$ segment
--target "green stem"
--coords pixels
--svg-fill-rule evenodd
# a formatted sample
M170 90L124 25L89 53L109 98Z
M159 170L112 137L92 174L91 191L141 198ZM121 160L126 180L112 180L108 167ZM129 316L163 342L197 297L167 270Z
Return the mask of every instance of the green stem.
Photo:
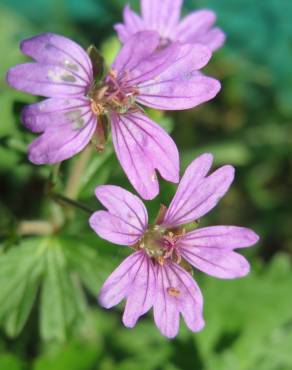
M80 189L82 176L85 169L90 159L92 153L92 149L91 145L88 145L83 151L73 164L71 168L65 189L65 195L70 198L76 199L78 196Z
M55 164L52 169L51 176L51 182L53 187L55 186L58 180L59 171L60 171L61 162L56 164Z
M59 202L64 203L79 209L82 210L87 213L91 214L95 211L94 210L79 202L65 196L57 193L51 193L52 198Z
M58 226L53 224L48 221L42 220L31 220L29 221L24 221L20 222L18 226L17 231L21 236L30 235L42 235L40 236L46 235L50 235L54 233L58 230Z

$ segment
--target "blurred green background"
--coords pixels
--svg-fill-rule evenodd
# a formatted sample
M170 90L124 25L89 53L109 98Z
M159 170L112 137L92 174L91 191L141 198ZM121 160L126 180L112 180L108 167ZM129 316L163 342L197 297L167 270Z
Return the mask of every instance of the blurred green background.
M258 370L292 370L292 273L291 264L292 242L291 192L292 112L292 0L185 0L184 13L196 8L207 7L217 11L219 24L227 34L227 44L213 56L206 71L222 81L222 91L215 100L193 110L164 115L154 112L148 112L172 133L181 151L183 168L198 154L210 150L216 157L216 166L227 163L236 166L237 176L233 187L217 208L202 220L202 224L232 224L249 226L261 235L261 243L244 253L252 263L252 272L246 279L223 281L194 272L205 297L206 328L199 334L191 334L183 324L178 338L170 341L162 337L154 326L151 313L141 319L133 330L125 329L121 323L121 307L108 311L101 310L96 303L96 295L103 281L130 251L109 244L101 240L89 229L85 212L65 210L71 219L55 237L19 237L19 223L23 220L45 219L59 214L61 208L46 195L46 185L51 170L50 166L35 167L27 161L26 148L34 136L21 126L19 114L24 104L35 101L35 97L14 91L5 85L5 73L8 68L25 60L18 50L19 40L43 32L56 32L72 38L85 47L94 44L105 53L107 61L113 60L119 46L112 28L114 23L121 20L121 12L126 1L112 0L0 0L0 198L0 370ZM95 185L105 183L119 184L130 189L109 144L105 153L91 158L81 180L77 199L96 210L99 206L92 195ZM174 192L173 186L162 181L160 198L147 204L151 214L155 214L160 202L168 204ZM57 189L62 190L76 159L63 163ZM129 1L132 6L138 10L138 1Z

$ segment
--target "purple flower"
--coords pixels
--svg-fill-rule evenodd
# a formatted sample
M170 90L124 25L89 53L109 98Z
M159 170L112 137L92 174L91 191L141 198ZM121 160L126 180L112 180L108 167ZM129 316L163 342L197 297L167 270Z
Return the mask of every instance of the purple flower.
M213 51L222 46L225 40L225 35L221 29L213 26L216 20L216 16L214 12L205 9L193 12L188 15L180 21L180 16L182 4L182 0L141 0L141 17L131 10L127 5L124 10L124 24L119 24L115 25L115 30L117 31L119 38L122 43L126 42L132 35L138 32L146 30L155 30L160 34L161 40L161 46L166 45L173 41L179 41L183 43L199 43L207 46Z
M21 52L35 59L36 63L27 63L15 66L8 71L7 80L12 87L30 93L47 97L45 101L27 106L23 111L22 120L26 127L35 132L43 134L29 146L29 158L34 164L56 163L71 157L85 148L91 140L96 138L103 129L102 117L108 115L112 131L112 139L117 156L132 185L143 198L152 199L159 193L159 186L156 175L156 170L168 181L179 182L179 155L175 143L161 127L147 117L138 103L154 108L170 110L188 109L213 98L221 88L217 80L202 75L197 71L206 65L211 56L209 49L201 45L181 45L174 43L169 47L156 51L159 44L159 35L151 30L136 34L123 46L105 79L98 81L94 80L92 63L85 51L73 41L55 34L43 34L21 42Z
M94 213L90 219L90 225L100 237L113 243L129 246L135 250L109 277L101 289L99 301L104 308L112 308L125 298L126 302L123 318L124 326L133 327L140 316L153 307L155 323L163 335L171 338L177 335L179 328L179 316L182 315L189 329L195 332L201 330L204 325L202 313L203 303L202 294L191 274L191 266L217 278L230 279L245 276L249 271L249 265L246 259L233 250L237 248L249 247L258 241L258 236L250 229L234 226L217 226L201 228L188 232L190 222L197 220L210 211L227 191L234 178L234 170L232 166L224 166L207 176L213 161L211 154L204 154L192 162L182 178L175 195L168 209L163 207L154 225L149 225L147 211L141 200L129 192L117 186L100 186L96 188L96 196L107 210Z

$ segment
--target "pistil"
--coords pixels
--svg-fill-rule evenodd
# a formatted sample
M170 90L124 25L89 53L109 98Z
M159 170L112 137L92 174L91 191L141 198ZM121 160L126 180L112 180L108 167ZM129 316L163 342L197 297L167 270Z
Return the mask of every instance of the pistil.
M140 242L137 246L137 249L143 249L147 254L150 257L154 260L160 265L164 265L166 260L170 260L179 264L182 260L180 253L176 247L176 243L180 235L184 232L180 230L178 234L176 234L172 231L167 230L162 227L158 225L154 226L150 227L143 237Z

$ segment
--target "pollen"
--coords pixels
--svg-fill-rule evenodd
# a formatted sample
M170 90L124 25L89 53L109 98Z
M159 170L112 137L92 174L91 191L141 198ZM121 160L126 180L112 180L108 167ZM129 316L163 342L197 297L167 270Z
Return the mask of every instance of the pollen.
M167 287L167 292L170 296L175 297L176 297L180 296L180 292L181 294L180 290L177 290L179 289L173 287L169 287L168 289Z
M98 103L92 99L91 102L91 109L94 114L98 116L102 115L104 113L104 109L103 105L102 105Z
M159 256L155 258L157 259L156 260L159 264L159 265L163 266L165 262L165 260L163 256Z
M114 79L116 79L118 75L118 72L116 70L112 69L109 71L109 76Z

